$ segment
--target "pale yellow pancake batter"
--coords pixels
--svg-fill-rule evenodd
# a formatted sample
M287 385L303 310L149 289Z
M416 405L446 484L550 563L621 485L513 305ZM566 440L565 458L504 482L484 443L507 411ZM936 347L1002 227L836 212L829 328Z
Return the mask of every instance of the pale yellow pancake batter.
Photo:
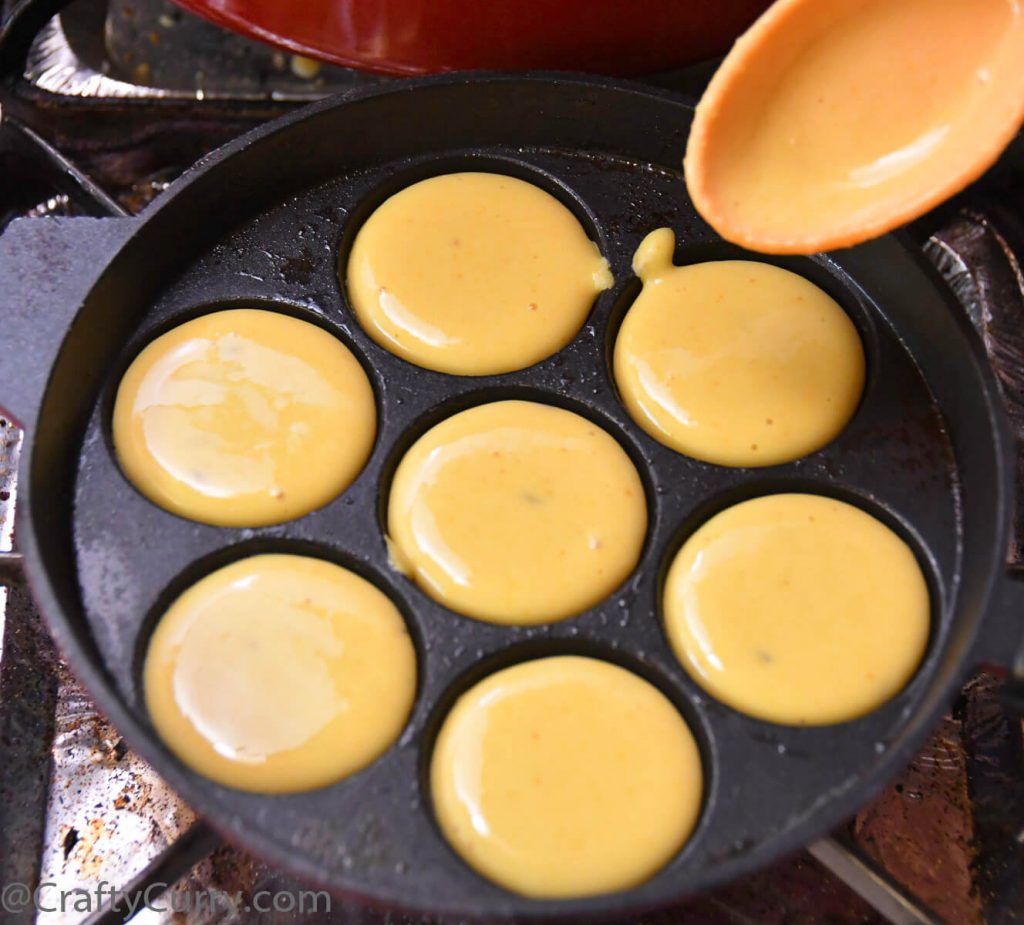
M468 172L439 176L419 182L390 197L371 215L356 237L347 266L348 292L360 323L379 344L416 365L443 372L466 375L497 374L527 367L560 350L580 331L598 294L613 283L607 263L573 214L552 195L525 181L498 174Z
M674 234L667 227L648 234L634 257L634 269L643 281L643 289L623 321L614 350L614 374L620 394L633 419L654 438L680 452L704 461L729 466L766 466L792 461L821 448L840 433L859 405L865 378L864 352L856 328L841 307L824 291L796 274L766 263L732 260L678 267L673 265Z
M149 344L130 366L119 387L113 417L114 444L124 473L143 494L164 508L192 520L226 526L262 526L296 518L331 501L354 480L370 455L377 427L373 390L360 363L339 340L315 325L278 312L238 308L209 314L180 325Z
M344 568L319 559L293 555L269 554L246 558L215 571L184 592L163 615L150 642L144 669L145 697L150 716L162 740L185 764L216 782L242 790L271 793L297 792L329 785L369 765L396 740L410 712L416 689L416 656L404 620L392 602L371 583Z
M647 525L646 499L638 471L617 441L596 424L567 410L525 401L504 401L470 408L438 424L417 441L402 460L396 472L389 497L388 524L393 560L432 597L459 613L495 623L526 625L558 620L578 614L611 593L630 573L639 558Z
M622 668L591 658L564 656L526 662L495 673L464 694L444 722L432 758L431 785L435 811L444 834L455 850L477 871L509 889L539 899L569 898L629 889L651 877L678 852L694 828L702 802L702 770L698 748L687 725L668 699L649 683Z
M740 711L765 720L794 725L838 723L861 716L886 702L907 684L922 659L929 636L929 593L924 575L910 548L890 529L860 509L835 499L806 494L779 494L743 502L713 517L686 542L670 567L664 591L664 613L671 644L684 667L711 695Z

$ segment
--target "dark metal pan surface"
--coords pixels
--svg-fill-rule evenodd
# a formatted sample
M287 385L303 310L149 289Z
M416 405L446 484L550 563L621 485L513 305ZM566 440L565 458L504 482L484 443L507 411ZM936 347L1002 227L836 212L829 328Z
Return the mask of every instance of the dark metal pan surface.
M692 110L678 98L614 81L540 75L443 78L326 101L245 136L198 164L138 219L78 220L29 235L15 227L0 252L0 280L10 280L29 260L48 259L54 279L11 300L2 381L15 382L9 408L29 430L18 536L36 595L67 657L118 728L190 803L226 835L317 884L401 907L483 916L592 915L643 909L726 880L804 844L848 814L895 774L935 721L966 671L978 661L1010 662L1024 596L1003 574L1009 517L1008 439L996 385L977 337L941 279L897 236L831 255L773 260L824 287L846 308L862 335L870 368L862 406L841 437L799 462L762 469L723 469L680 456L651 440L631 421L615 394L608 360L618 324L638 289L629 266L645 233L666 224L676 230L678 263L748 255L719 240L695 213L687 198L680 163ZM681 854L649 882L629 893L568 902L537 902L509 894L470 871L444 842L432 817L424 774L437 724L457 694L488 671L526 657L567 652L592 653L632 668L664 690L693 725L703 752L708 790L699 827ZM379 584L403 608L417 641L421 679L416 705L401 740L370 768L331 787L297 796L259 796L217 786L184 768L154 736L139 695L138 674L148 632L173 596L199 576L234 557L265 550L311 551L350 566ZM683 539L709 515L745 497L792 488L850 499L895 528L914 548L932 587L933 630L925 661L907 689L870 716L831 728L790 728L754 720L711 700L672 657L661 627L658 589L667 563ZM534 628L501 628L455 616L388 568L380 501L403 449L440 417L475 403L515 395L575 409L606 427L632 455L646 480L651 526L642 562L623 588L579 618ZM193 524L156 508L133 489L115 464L110 435L111 405L120 374L145 343L177 322L214 308L257 304L309 318L336 334L362 358L378 395L379 435L369 464L348 491L319 511L278 527L238 530ZM360 224L382 199L416 179L460 169L499 171L527 179L557 195L574 211L610 261L617 285L598 299L584 331L558 355L520 372L484 378L451 377L415 368L375 345L356 324L337 271Z

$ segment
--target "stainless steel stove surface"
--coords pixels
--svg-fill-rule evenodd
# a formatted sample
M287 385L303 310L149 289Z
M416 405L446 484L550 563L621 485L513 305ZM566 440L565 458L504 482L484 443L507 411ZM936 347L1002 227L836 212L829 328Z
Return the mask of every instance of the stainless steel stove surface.
M308 100L356 86L387 79L320 63L242 38L189 14L162 0L79 0L41 30L29 56L25 73L31 83L46 91L63 95L153 98L255 99Z
M0 54L0 230L16 217L137 212L195 159L226 140L295 104L382 78L314 64L224 32L159 0L76 0L51 21L60 0L26 0L16 5L32 44L11 73L10 45ZM133 921L198 924L263 922L426 923L398 912L375 910L338 898L312 900L305 886L217 839L100 716L57 654L23 588L0 591L0 889L11 883L47 884L39 896L48 907L66 907L1 913L0 921L62 923L122 921L124 909L96 910L95 890L168 883L162 911L140 910ZM981 672L970 681L941 725L900 778L838 831L801 854L732 885L638 920L646 925L739 923L1024 922L1024 750L1020 720L1002 704L1000 678ZM1024 432L1024 172L1024 145L1020 141L984 183L915 226L913 233L971 311L997 363L1019 432ZM16 571L14 523L20 433L0 418L0 578ZM658 83L696 94L707 69L657 77ZM3 296L0 292L0 405L3 393ZM252 909L256 896L270 912Z

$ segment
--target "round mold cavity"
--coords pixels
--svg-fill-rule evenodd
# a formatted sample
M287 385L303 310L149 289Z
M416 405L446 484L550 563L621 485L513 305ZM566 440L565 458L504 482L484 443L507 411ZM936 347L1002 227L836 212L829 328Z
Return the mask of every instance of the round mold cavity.
M685 688L677 683L673 676L621 649L611 647L602 640L575 637L570 639L534 639L512 644L489 654L450 679L428 710L419 743L418 773L421 802L429 818L431 831L444 851L470 875L505 892L510 892L477 872L453 848L444 834L436 815L430 784L431 761L441 727L460 697L481 681L501 670L523 663L557 656L582 656L609 663L629 671L652 685L667 698L683 719L695 740L701 760L702 788L701 803L696 823L687 840L651 879L668 876L686 864L704 836L713 815L711 809L717 801L718 773L713 734L704 714Z
M131 672L134 709L156 737L145 701L143 672L151 638L158 624L172 604L186 591L205 577L230 564L256 556L270 554L285 554L319 559L340 566L366 580L384 594L399 611L412 641L416 659L416 682L414 698L401 732L385 752L358 773L369 771L398 742L403 740L416 721L425 687L427 649L424 631L407 599L386 576L339 548L312 541L274 537L258 537L232 545L225 546L191 563L163 589L142 620L136 639ZM319 790L343 784L347 778L342 779ZM259 794L266 798L290 795Z
M538 627L548 627L573 620L604 605L630 583L645 563L654 541L657 507L654 501L655 491L648 463L630 432L598 408L578 399L533 386L508 384L481 388L458 394L438 404L403 432L392 444L385 457L380 475L377 499L377 521L382 535L388 537L388 510L393 479L400 462L419 439L441 422L471 408L511 400L526 401L558 408L572 412L592 422L614 438L630 459L641 481L648 521L643 542L635 566L618 586L586 610L567 618L532 625ZM485 622L450 609L439 600L436 604L457 618L478 622ZM425 594L410 577L402 575L405 580ZM507 625L505 629L526 629L526 626Z
M725 241L690 243L677 236L673 265L677 267L731 260L742 260L772 265L789 271L812 283L832 298L844 311L856 328L863 349L865 362L865 377L860 400L843 429L826 444L798 459L803 459L821 452L836 443L861 415L869 394L877 388L880 346L875 312L854 281L835 263L824 254L812 257L767 255L749 251ZM614 372L614 352L620 329L629 311L642 292L642 281L632 274L620 290L617 284L605 331L603 356L612 390L617 402L626 409ZM751 469L743 466L727 466L687 457L703 465L729 469ZM789 465L799 460L785 462L758 468L771 469ZM637 424L633 422L646 440L658 442Z
M380 206L394 195L419 182L437 177L464 172L474 172L498 174L525 181L549 193L571 212L604 258L611 264L611 246L601 221L580 194L561 178L525 159L488 153L454 151L441 156L430 156L408 160L394 166L394 171L360 198L340 227L335 248L338 294L345 312L358 324L357 316L348 293L347 270L352 247L361 228ZM430 374L459 378L487 378L491 375L509 376L546 362L570 346L599 312L600 307L611 299L618 283L617 279L612 287L596 294L581 329L560 349L525 367L504 373L469 377L422 368L378 345L398 362ZM377 172L387 172L384 164Z
M170 516L192 523L201 523L158 505L144 494L125 474L117 454L113 433L113 416L117 393L125 373L142 351L161 336L194 319L230 310L252 309L285 315L314 325L341 342L357 360L371 386L376 417L376 430L371 448L362 467L347 487L318 508L283 523L295 522L333 503L346 494L362 475L381 446L381 423L384 410L382 395L384 384L379 370L373 366L350 334L320 311L307 305L258 297L236 297L184 308L148 324L144 321L136 334L125 346L101 390L99 399L100 431L106 448L122 481L148 504L159 507ZM227 527L221 529L242 530L251 528Z
M600 221L581 196L567 183L552 173L522 158L495 154L456 150L449 153L406 160L392 166L394 171L388 174L388 164L379 165L376 172L386 174L386 178L361 198L349 213L339 232L337 244L337 277L341 285L342 297L346 306L351 309L344 280L352 244L365 222L387 199L408 187L425 180L454 173L475 172L499 174L522 180L540 188L561 202L577 219L591 241L595 243L603 256L608 257L609 245Z
M852 727L879 715L902 709L902 703L929 672L933 662L938 656L938 641L943 636L942 616L948 609L946 590L941 582L939 567L926 542L909 521L892 508L850 485L795 478L753 479L710 497L681 523L661 552L656 568L656 613L660 637L673 662L703 698L728 714L740 718L754 730L771 730L760 733L772 740L807 738L805 731L815 737L823 731ZM682 547L693 534L715 516L741 503L759 498L788 493L809 494L844 502L872 516L898 536L912 552L925 580L929 597L929 632L920 661L908 682L891 697L869 712L837 723L825 724L786 724L756 717L739 710L720 700L697 681L678 658L667 634L664 607L664 590L668 573Z

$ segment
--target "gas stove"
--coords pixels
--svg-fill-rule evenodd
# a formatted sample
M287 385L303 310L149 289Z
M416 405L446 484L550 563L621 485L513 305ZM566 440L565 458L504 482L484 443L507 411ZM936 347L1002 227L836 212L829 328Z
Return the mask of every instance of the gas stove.
M13 16L0 57L0 231L16 218L137 213L193 161L232 137L299 104L385 79L318 64L234 36L158 0L22 0L5 10ZM112 922L125 920L126 909L109 902L109 891L167 887L163 912L140 910L133 921L207 923L290 921L421 923L427 921L334 898L328 911L253 911L253 896L300 896L306 887L248 855L242 846L224 845L128 746L96 710L59 657L17 576L15 521L20 434L10 421L0 420L0 578L14 581L0 595L0 883L48 884L51 896L106 886L108 905L7 913L3 922ZM969 681L934 735L898 779L852 820L802 853L744 880L639 920L647 925L681 921L736 923L1014 922L1024 919L1024 749L1021 722L1003 701L1001 678L981 671ZM1024 147L1020 139L984 181L909 230L957 293L982 331L1020 433L1024 433ZM652 77L652 82L697 97L709 68ZM215 890L216 901L188 910L188 897ZM1023 522L1010 561L1024 563ZM3 356L3 310L0 302L0 370ZM1018 461L1019 485L1024 487L1024 456Z

